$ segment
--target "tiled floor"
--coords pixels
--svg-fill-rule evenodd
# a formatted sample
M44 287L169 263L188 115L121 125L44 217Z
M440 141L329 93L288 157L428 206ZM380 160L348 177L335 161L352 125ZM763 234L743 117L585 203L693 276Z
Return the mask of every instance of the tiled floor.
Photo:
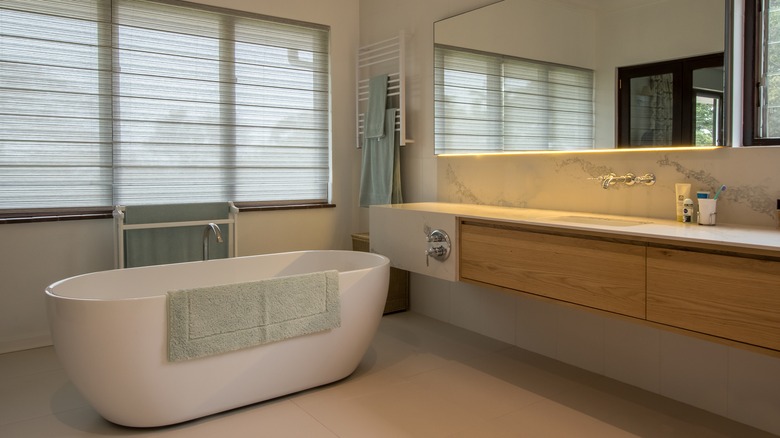
M99 436L206 437L457 437L760 437L770 435L698 409L590 373L410 312L386 316L372 345L357 371L349 378L330 385L175 426L152 429L133 429L112 425L98 416L77 392L60 367L52 347L0 355L0 437L76 437Z

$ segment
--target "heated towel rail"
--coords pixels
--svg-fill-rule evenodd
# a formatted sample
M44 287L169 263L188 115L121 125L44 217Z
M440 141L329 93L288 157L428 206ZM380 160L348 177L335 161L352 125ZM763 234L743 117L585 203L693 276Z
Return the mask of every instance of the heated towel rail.
M357 57L357 91L357 118L356 122L357 130L356 137L357 147L361 148L365 125L365 114L368 108L369 82L371 77L381 74L388 74L388 106L397 108L395 128L401 146L413 143L411 139L407 138L406 112L405 46L406 42L405 34L402 30L398 36L379 42L359 47Z

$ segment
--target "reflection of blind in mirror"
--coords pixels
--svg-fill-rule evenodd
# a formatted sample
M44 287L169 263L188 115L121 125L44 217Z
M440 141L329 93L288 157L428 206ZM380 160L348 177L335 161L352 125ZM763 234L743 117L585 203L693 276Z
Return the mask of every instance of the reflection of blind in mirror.
M591 70L445 46L435 46L435 153L483 153L531 150L578 150L594 148L594 74Z

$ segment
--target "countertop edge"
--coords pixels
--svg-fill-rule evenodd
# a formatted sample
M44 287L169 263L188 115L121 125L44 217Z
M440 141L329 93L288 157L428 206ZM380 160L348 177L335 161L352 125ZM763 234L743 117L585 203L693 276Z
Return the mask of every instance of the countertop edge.
M451 214L463 219L499 221L521 225L538 226L573 232L593 232L618 238L635 238L640 240L665 244L685 244L730 250L741 249L752 252L757 250L761 255L780 256L780 228L727 224L720 224L713 226L702 226L695 223L683 223L670 220L650 218L568 211L532 209L496 206L431 202L422 203L394 204L372 206L372 208L390 208L423 212ZM620 226L567 222L565 218L578 218L633 223L630 225Z

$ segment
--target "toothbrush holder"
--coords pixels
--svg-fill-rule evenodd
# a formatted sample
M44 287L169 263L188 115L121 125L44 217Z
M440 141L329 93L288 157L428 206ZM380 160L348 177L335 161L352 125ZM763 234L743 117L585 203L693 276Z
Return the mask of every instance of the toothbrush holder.
M698 215L698 224L701 225L713 226L716 225L717 205L717 199L707 198L709 199L698 199L699 208Z

